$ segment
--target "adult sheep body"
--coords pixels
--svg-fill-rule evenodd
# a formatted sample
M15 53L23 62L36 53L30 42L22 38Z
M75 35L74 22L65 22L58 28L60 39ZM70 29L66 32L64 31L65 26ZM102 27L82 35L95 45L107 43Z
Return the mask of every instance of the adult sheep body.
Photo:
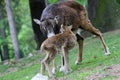
M54 36L56 34L60 32L60 27L61 25L64 21L64 17L66 17L66 21L65 21L67 25L72 25L73 27L72 26L72 31L76 34L77 40L79 47L78 57L76 61L76 64L79 64L82 60L83 43L83 39L84 40L82 36L81 37L80 32L81 30L79 29L85 30L94 34L95 35L97 35L100 39L102 43L105 50L105 54L108 55L110 54L109 49L106 44L104 40L100 31L93 26L87 16L86 9L80 4L74 1L64 1L66 2L61 2L54 4L52 4L48 6L44 9L40 20L36 19L34 19L35 22L40 25L40 28L44 35L48 37Z

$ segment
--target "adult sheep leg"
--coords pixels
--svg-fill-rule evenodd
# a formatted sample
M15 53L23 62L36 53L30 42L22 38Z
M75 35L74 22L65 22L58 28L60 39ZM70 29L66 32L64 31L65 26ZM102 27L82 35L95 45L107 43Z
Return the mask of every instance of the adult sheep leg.
M82 57L83 47L83 41L84 41L83 37L79 36L81 35L76 34L77 40L77 41L79 48L78 57L75 63L76 65L80 63L82 61Z
M93 26L88 18L84 12L81 12L81 25L82 29L83 29L96 35L100 38L101 41L103 46L104 46L105 51L105 55L109 55L110 53L109 49L106 44L104 40L100 31Z

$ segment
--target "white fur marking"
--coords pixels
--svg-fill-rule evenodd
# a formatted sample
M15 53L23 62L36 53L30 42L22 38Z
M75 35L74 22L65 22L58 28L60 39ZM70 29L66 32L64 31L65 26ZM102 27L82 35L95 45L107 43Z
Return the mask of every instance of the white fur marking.
M81 35L82 29L78 29L77 34Z
M59 72L65 71L64 70L64 66L61 66Z
M48 33L47 37L51 37L55 35L54 33Z
M54 74L56 74L56 69L57 68L53 67L52 72Z
M108 46L107 49L107 53L106 51L105 55L110 55L110 52Z
M75 62L75 65L78 65L79 63L77 59Z

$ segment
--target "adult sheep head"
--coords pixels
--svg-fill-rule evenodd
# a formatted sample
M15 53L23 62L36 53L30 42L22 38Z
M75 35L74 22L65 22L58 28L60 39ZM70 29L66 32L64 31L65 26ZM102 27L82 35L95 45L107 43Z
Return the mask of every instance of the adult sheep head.
M47 34L47 37L50 37L55 35L54 28L56 25L57 23L58 25L58 21L59 17L57 16L54 17L56 18L49 18L41 20L35 19L33 19L35 23L37 23L40 27L40 29L44 35Z

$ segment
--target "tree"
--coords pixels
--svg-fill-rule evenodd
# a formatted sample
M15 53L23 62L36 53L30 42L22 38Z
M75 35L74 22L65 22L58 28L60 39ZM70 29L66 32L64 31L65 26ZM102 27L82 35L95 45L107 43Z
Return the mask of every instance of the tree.
M0 4L0 19L1 23L0 21L1 25L0 30L0 35L3 40L5 40L7 36L6 37L5 26L1 24L5 23L4 22L3 20L4 18L3 13L4 9L3 11L4 4L3 6L3 1L1 1ZM0 46L1 44L0 49L1 54L0 52L1 59L2 61L5 60L9 59L9 53L8 44L4 43L3 45L1 42Z
M98 1L100 0L88 0L88 11L89 19L91 20L92 24L95 18L96 12L98 5Z
M0 48L0 53L1 61L3 61L3 58L1 49Z
M45 0L29 0L30 9L32 22L33 32L34 30L34 35L37 45L37 49L39 49L41 45L41 43L46 39L46 35L45 37L40 30L39 24L38 26L33 20L35 18L36 18L40 19L41 17L42 12L46 5L45 2Z
M3 49L1 50L1 57L3 57L1 58L2 60L6 60L9 59L9 49L8 49L8 46L7 43L3 43L3 44L1 44L1 49ZM0 29L0 33L1 33L2 38L4 40L6 39L6 32L5 32L5 28L4 27ZM3 59L2 58L3 58Z
M10 0L5 0L6 6L6 8L8 19L10 29L10 33L12 38L12 42L14 47L15 57L16 59L20 59L22 56L20 52L20 50L17 36L16 27L13 15L10 3Z
M120 16L119 13L120 15L120 7L118 3L120 3L118 1L120 0L88 0L88 9L89 17L91 20L93 24L94 25L98 28L103 32L104 32L120 28L119 24L120 24L119 20Z

